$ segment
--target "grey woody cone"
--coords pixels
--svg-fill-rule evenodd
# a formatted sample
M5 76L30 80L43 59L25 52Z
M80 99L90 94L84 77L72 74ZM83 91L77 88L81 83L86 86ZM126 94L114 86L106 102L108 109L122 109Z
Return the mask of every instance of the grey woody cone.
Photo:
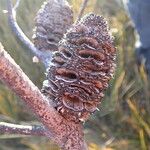
M69 5L66 0L49 0L43 4L40 10L39 10L35 19L35 25L33 39L34 45L40 50L47 51L54 51L58 50L58 43L61 39L62 38L64 33L66 33L67 29L72 25L73 21L73 13Z
M102 16L98 16L94 14L88 14L77 23L72 26L64 36L59 45L59 51L54 54L53 57L52 64L49 68L47 74L47 79L48 80L44 81L42 92L47 96L48 96L49 100L53 102L54 106L66 119L76 121L83 121L87 120L90 114L97 110L98 105L101 101L104 96L104 92L107 88L109 82L113 75L115 68L116 49L113 44L113 38L109 32L108 26L106 21Z

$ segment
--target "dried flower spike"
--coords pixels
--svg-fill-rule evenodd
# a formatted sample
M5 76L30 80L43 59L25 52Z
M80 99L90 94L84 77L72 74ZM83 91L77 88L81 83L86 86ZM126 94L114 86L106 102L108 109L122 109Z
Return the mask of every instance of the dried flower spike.
M69 5L66 0L49 0L43 4L40 10L39 10L35 19L35 23L36 27L34 29L34 33L33 38L34 44L39 50L54 51L58 50L58 44L61 39L66 32L68 28L72 25L73 21L73 13Z
M53 57L52 64L48 70L47 75L47 79L44 83L42 91L47 95L49 99L53 101L54 107L67 119L75 121L85 121L91 113L92 113L96 110L98 105L101 101L104 96L103 92L108 86L108 82L112 77L114 72L115 66L115 60L116 50L113 44L113 39L109 31L107 23L102 16L98 16L94 14L88 14L77 23L72 26L65 35L61 41L59 45L59 51L55 52Z

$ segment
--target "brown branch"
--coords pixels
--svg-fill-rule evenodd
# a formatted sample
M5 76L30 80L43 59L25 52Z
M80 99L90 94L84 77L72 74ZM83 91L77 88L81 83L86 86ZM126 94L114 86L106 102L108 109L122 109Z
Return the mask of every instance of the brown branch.
M46 68L49 66L49 63L51 59L51 54L52 56L51 52L47 51L49 52L43 52L37 49L27 36L25 35L19 26L16 21L15 14L16 14L15 10L14 10L12 5L11 0L7 0L8 14L8 18L10 25L11 28L13 32L20 41L35 55L42 61L40 62L43 62Z
M67 150L82 150L86 149L84 146L83 134L82 129L82 124L80 123L75 123L70 121L70 122L66 120L58 114L56 110L50 105L50 101L49 101L43 96L39 90L30 80L24 73L7 52L3 49L2 45L0 45L0 80L1 80L21 98L33 111L38 117L45 126L48 131L47 133L46 133L48 137L53 138L53 141L57 143L62 149Z
M82 2L80 9L77 19L76 23L77 22L80 21L81 18L87 5L88 1L89 0L83 0L83 4Z
M9 123L4 122L0 122L0 134L17 134L37 136L45 136L47 131L43 126L37 125L31 125L33 126L29 125L21 125Z

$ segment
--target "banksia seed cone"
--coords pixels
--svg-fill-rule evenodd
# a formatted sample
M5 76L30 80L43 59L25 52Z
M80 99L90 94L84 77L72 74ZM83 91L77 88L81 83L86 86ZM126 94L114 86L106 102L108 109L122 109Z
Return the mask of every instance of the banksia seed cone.
M58 43L61 39L62 38L64 33L66 33L67 30L73 22L73 13L69 5L66 0L49 0L43 4L42 7L37 14L36 18L35 19L35 24L36 26L34 30L33 40L35 47L36 47L40 50L48 50L53 51L58 50Z
M87 119L90 113L93 113L97 108L97 107L104 95L103 92L108 87L108 83L112 76L114 72L115 65L114 61L115 61L116 50L113 44L113 39L109 32L107 24L103 17L92 14L90 14L81 19L79 23L74 24L61 41L59 47L59 51L54 54L52 62L53 63L50 67L47 73L47 80L44 82L42 91L47 95L49 99L53 101L54 107L67 119L75 121L83 121Z

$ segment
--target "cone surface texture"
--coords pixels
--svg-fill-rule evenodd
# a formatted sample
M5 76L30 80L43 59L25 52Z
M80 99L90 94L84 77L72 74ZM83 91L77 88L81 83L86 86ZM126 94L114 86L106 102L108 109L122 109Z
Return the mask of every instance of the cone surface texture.
M64 36L62 40L60 41L58 51L57 50L53 56L52 63L47 72L47 80L44 81L43 86L42 92L46 95L53 104L57 111L61 113L63 117L69 120L78 121L84 121L88 119L89 115L95 111L104 96L104 91L107 89L109 81L112 77L114 72L115 66L116 50L113 44L113 38L109 32L107 23L103 17L93 14L89 14L84 16L80 21L72 25L72 26L67 32Z
M59 42L62 38L64 34L67 30L72 24L73 22L73 13L68 3L64 0L65 1L53 0L48 0L46 3L45 1L41 8L38 12L35 19L35 25L33 39L34 44L39 50L48 51L54 51L58 50L58 44Z

